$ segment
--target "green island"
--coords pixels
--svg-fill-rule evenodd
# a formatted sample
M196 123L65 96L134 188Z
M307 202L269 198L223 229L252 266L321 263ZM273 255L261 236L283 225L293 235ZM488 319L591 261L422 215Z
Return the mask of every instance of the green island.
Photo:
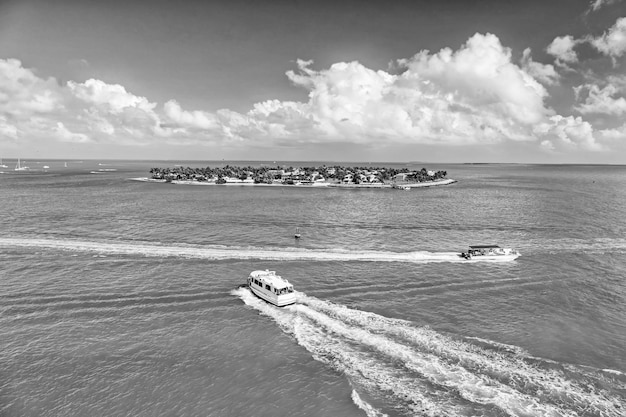
M138 180L188 184L247 185L323 186L340 187L393 188L409 189L407 188L450 184L457 181L447 178L447 171L435 171L424 169L411 171L407 168L363 167L327 166L311 167L262 166L258 167L246 166L245 167L226 165L220 168L197 168L177 166L173 168L150 168L151 177Z

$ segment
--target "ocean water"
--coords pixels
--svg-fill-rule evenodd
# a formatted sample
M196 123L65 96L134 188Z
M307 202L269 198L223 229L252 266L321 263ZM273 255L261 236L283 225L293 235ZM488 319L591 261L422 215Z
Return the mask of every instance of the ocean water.
M4 169L0 182L0 416L626 416L626 166L473 165L407 164L413 168L444 169L457 184L412 190L328 189L296 187L192 186L138 182L128 178L146 177L150 167L184 166L259 165L263 162L27 161L30 173ZM254 269L271 269L289 280L299 292L297 305L276 309L239 286ZM468 262L455 255L471 245L493 243L518 249L523 255L514 262ZM292 238L296 227L300 227L301 240Z

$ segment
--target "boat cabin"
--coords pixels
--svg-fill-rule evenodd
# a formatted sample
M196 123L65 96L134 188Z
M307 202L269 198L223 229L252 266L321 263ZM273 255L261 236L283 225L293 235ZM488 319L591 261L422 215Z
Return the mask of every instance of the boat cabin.
M474 246L469 246L468 253L473 256L478 255L486 255L505 254L505 250L497 245L476 245Z

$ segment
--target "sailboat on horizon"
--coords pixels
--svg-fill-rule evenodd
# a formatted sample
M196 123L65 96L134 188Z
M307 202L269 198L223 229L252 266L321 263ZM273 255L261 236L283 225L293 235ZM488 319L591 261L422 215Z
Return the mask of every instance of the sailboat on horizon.
M2 159L1 157L0 159L0 168L8 168L8 166L7 165L3 164Z
M25 166L21 166L20 158L18 158L16 166L14 169L16 171L25 171L29 169L29 167Z

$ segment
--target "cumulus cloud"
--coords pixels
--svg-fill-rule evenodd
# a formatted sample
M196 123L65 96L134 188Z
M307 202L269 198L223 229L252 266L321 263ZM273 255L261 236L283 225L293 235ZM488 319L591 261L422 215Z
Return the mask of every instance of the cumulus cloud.
M4 60L0 59L0 114L5 115L9 115L14 118L25 119L34 114L49 113L61 107L62 107L62 99L57 82L53 78L45 79L40 78L32 71L22 67L22 63L16 59L12 59Z
M68 81L68 86L71 92L79 99L90 105L103 108L107 111L116 114L122 113L126 109L133 108L141 110L145 112L151 112L156 107L156 103L150 103L146 98L133 95L127 91L123 86L116 84L108 84L100 80L90 79L83 83L76 83L72 81Z
M4 122L0 131L0 135L7 138L20 138L25 141L48 140L52 131L52 137L61 142L80 143L96 142L101 143L147 143L159 128L160 117L155 111L156 104L129 92L122 86L117 84L108 84L100 80L91 79L81 83L70 81L65 85L61 85L53 78L44 79L35 74L34 70L23 67L19 60L12 59L0 60L0 116Z
M588 44L604 55L610 57L615 65L617 59L626 53L626 17L622 17L617 19L616 23L603 34L596 37L589 35L576 39L570 35L556 37L546 49L548 53L556 58L556 64L565 68L569 68L568 64L579 63L579 58L574 48L581 44Z
M299 72L290 71L286 74L294 84L309 90L309 102L302 106L290 105L290 109L274 105L273 113L279 111L287 113L299 123L299 128L317 129L328 141L349 137L352 142L369 141L373 136L401 143L435 143L462 144L486 142L493 143L505 140L533 140L530 126L551 113L542 103L547 94L544 87L527 72L512 62L510 49L503 46L494 34L475 34L457 52L447 47L434 54L424 50L411 58L397 61L402 73L397 75L371 70L356 62L334 64L327 70L315 71L310 68L311 61L298 61Z
M620 17L610 29L601 36L594 38L589 38L588 41L600 52L615 59L622 56L626 51L626 17Z
M574 88L577 100L581 100L586 95L583 102L574 107L576 110L583 114L587 114L594 113L618 116L626 113L626 98L623 97L624 91L619 89L618 85L610 83L603 87L593 84L585 84Z
M371 69L356 61L335 63L327 68L315 70L312 61L297 60L297 69L285 73L293 85L308 91L308 99L304 102L272 100L257 102L246 114L224 109L213 112L186 109L176 100L169 100L161 106L131 92L121 85L94 79L60 85L53 79L42 79L15 60L0 60L0 135L20 138L33 137L50 140L49 131L55 140L76 144L147 144L154 143L220 145L235 147L298 147L303 144L352 143L367 146L434 144L443 146L494 144L515 141L533 142L552 149L602 149L595 140L592 125L578 117L556 115L545 103L548 93L544 85L554 85L559 79L554 67L533 61L529 49L525 50L520 62L513 62L512 51L493 34L475 34L456 50L444 48L436 52L422 51L411 57L397 61L398 73ZM568 60L566 48L561 48L559 56Z
M134 95L119 84L108 84L101 80L89 79L83 83L67 82L67 88L72 96L71 107L76 115L76 119L82 123L84 131L94 138L98 142L105 142L136 145L149 143L153 136L163 133L160 128L161 116L155 111L157 104L149 101L144 97Z
M620 126L614 128L608 129L602 129L597 132L597 134L601 141L609 146L617 153L618 151L622 153L622 156L626 150L626 122Z
M591 3L588 10L588 13L592 11L595 12L604 7L607 6L620 2L622 0L595 0L591 2Z
M574 39L574 37L570 35L565 35L567 36L556 37L546 49L547 53L557 58L557 65L566 66L566 64L570 64L578 62L578 57L576 52L574 51L574 47L582 41Z
M526 48L523 52L521 63L523 70L536 80L547 85L552 85L557 83L560 77L553 65L540 63L533 61L530 48Z
M15 125L11 124L8 122L6 117L4 117L0 116L0 137L6 138L14 140L17 139L18 135L17 127Z
M581 117L554 115L544 122L537 125L534 129L537 136L541 138L541 146L547 150L564 150L569 151L579 149L595 151L604 149L595 139L593 129L590 123L583 121Z
M78 133L71 132L62 122L57 122L56 126L52 130L55 136L62 142L80 143L84 143L91 142L91 139L86 135Z
M216 120L215 116L207 112L197 111L186 111L182 109L179 103L174 100L170 100L164 104L164 110L165 114L169 119L171 123L183 126L192 127L200 129L213 129L216 125Z

